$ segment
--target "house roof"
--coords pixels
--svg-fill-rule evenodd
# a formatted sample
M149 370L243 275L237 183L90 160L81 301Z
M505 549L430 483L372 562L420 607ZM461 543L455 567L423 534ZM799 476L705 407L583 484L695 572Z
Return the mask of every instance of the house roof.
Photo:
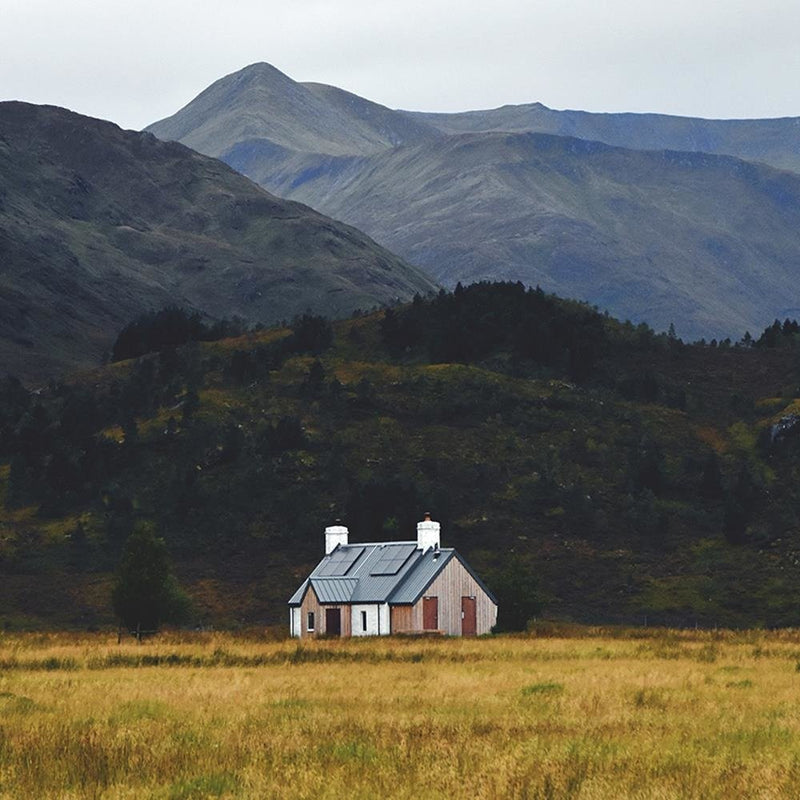
M398 604L414 604L434 579L444 568L449 561L454 557L455 553L453 549L441 549L437 557L434 549L429 549L420 555L414 569L407 575L406 580L393 591L391 601Z
M289 600L289 605L300 605L309 586L313 588L320 603L375 603L414 604L451 559L456 557L495 603L496 599L453 548L420 550L416 541L391 542L340 544L330 554L326 555Z
M344 603L351 602L352 594L358 583L357 579L350 578L330 577L318 577L312 579L311 582L314 588L320 603Z

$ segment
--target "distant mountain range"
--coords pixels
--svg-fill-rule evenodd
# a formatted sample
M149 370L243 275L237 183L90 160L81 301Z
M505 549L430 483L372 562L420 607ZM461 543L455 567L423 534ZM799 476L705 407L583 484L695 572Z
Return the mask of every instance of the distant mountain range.
M800 311L800 173L800 119L717 121L662 116L554 111L536 104L457 114L429 114L394 111L333 87L295 82L268 64L256 64L219 80L178 113L148 128L159 138L178 141L221 159L276 194L301 201L359 228L448 286L480 279L512 279L596 304L618 316L665 328L672 322L684 338L738 336Z
M9 102L0 106L0 369L34 381L52 377L66 369L97 363L124 325L142 313L174 302L218 318L238 316L252 323L287 319L308 309L334 316L436 289L431 280L354 229L334 221L298 203L276 198L217 160L198 154L179 144L161 142L151 134L123 131L116 126L56 108Z
M800 117L744 120L714 120L654 114L614 113L593 113L569 110L561 111L548 108L540 103L505 106L492 110L445 114L437 113L409 113L412 119L429 124L444 133L452 134L494 131L547 133L596 141L615 146L640 150L673 150L735 156L747 160L758 161L782 169L800 172Z

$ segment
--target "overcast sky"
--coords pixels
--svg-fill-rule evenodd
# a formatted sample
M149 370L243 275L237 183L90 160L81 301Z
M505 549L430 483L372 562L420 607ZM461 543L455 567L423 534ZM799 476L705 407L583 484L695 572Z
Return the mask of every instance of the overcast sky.
M257 61L267 61L296 80L329 83L397 109L454 111L538 101L553 108L574 108L595 111L647 111L717 118L800 116L800 1L791 0L673 0L655 3L650 0L331 0L238 0L225 2L201 0L0 0L0 98L58 105L137 129L175 112L216 79Z

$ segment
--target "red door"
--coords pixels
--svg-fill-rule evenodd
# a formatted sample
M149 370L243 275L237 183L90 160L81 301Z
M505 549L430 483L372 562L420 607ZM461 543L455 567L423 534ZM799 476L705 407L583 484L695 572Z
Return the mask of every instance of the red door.
M473 596L463 596L461 600L462 635L467 636L477 635L477 609L476 598Z
M423 597L423 630L438 630L438 597Z
M326 634L333 636L341 636L341 610L338 608L330 608L326 610Z

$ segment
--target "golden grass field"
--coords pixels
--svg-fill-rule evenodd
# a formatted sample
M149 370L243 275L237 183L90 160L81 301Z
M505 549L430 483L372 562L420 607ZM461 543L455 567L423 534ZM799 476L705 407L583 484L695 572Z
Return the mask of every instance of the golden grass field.
M271 641L266 635L164 634L140 645L109 634L0 635L0 798L415 798L800 798L800 632L631 631L575 629L520 638L323 640L306 643Z

